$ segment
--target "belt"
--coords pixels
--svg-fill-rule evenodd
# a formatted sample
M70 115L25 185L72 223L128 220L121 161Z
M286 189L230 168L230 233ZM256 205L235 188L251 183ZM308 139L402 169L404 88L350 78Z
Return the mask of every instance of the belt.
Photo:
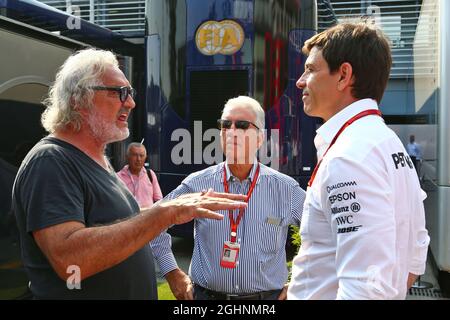
M212 299L215 300L263 300L272 295L276 293L281 293L282 289L263 291L255 293L247 294L231 294L214 291L203 287L196 284L194 284L194 289L202 291Z

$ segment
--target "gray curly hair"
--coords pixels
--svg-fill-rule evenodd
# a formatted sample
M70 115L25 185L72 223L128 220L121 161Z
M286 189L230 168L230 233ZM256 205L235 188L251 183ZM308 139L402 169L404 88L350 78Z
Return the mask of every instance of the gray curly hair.
M74 130L79 131L81 127L81 118L79 108L92 108L92 100L95 92L89 87L102 85L101 77L108 67L118 67L118 62L116 56L110 51L99 50L90 48L79 51L72 55L66 60L57 73L55 82L50 88L48 98L42 102L47 107L42 115L41 120L43 126L49 133L53 133L57 130L65 129L68 125L72 126Z

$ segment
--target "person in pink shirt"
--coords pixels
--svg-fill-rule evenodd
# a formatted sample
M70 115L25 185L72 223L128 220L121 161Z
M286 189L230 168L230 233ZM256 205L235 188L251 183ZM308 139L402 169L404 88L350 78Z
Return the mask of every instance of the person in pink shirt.
M163 198L161 190L155 174L151 169L147 170L144 166L145 161L147 157L146 147L142 143L133 142L128 145L127 152L127 158L128 164L123 167L118 173L118 175L133 195L141 208L148 208L152 206L154 202L156 202Z

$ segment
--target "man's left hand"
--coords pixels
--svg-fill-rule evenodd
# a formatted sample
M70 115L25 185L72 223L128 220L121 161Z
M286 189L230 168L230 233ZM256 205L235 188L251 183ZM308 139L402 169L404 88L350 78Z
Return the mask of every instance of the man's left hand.
M278 300L286 300L287 298L287 296L288 284L285 284L279 296L278 295Z
M417 280L419 276L411 273L408 274L407 285L407 289L409 290L416 281Z
M177 300L193 300L193 288L190 277L184 273L181 269L176 269L167 273L165 277L169 284L171 290Z

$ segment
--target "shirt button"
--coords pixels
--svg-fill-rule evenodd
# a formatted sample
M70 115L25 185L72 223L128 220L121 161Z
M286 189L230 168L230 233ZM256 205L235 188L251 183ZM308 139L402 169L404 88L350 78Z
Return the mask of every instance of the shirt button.
M237 289L239 289L239 286L237 285L234 287Z

